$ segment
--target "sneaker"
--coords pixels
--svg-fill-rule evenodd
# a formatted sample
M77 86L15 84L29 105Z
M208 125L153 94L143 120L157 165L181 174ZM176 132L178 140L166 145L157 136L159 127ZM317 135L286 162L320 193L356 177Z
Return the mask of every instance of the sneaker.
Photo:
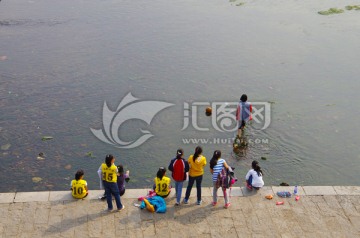
M103 196L99 197L99 199L104 201L104 199L105 201L107 197L106 196Z
M202 200L198 200L200 201L197 201L197 205L201 205L202 204Z
M217 202L212 202L212 206L216 206L217 204Z
M175 204L175 206L179 206L180 205L177 201Z
M246 183L246 187L250 190L254 189L253 188L250 184Z
M183 202L184 204L188 204L188 199L185 199L184 197Z
M121 211L125 209L125 207L126 206L122 205L122 208L118 209L118 211Z
M224 205L224 209L225 207L227 210L228 206L229 208L230 206L232 204L228 203Z

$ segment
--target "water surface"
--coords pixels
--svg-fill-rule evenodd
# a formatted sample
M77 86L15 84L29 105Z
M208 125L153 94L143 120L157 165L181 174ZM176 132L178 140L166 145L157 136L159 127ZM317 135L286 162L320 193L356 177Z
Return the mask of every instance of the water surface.
M251 144L245 157L240 159L232 157L231 144L202 144L208 162L214 150L219 148L228 162L235 167L242 187L244 177L253 159L259 160L264 172L264 180L267 185L276 185L282 182L304 185L359 185L358 172L360 168L359 132L358 121L360 110L358 106L360 84L358 77L360 27L359 12L352 11L330 16L321 16L316 12L333 7L343 8L347 5L360 4L358 1L245 1L244 5L218 0L204 1L128 1L110 0L88 1L3 0L0 4L0 56L7 56L0 64L0 145L7 145L0 152L0 192L19 191L66 190L78 167L84 169L90 189L98 189L97 169L107 153L111 153L132 172L129 188L142 188L150 186L159 166L167 166L179 146L184 148L186 157L193 152L196 144L184 144L182 138L233 138L233 132L221 133L212 128L210 119L199 112L198 123L211 129L207 132L199 132L190 127L183 131L183 102L236 102L244 92L252 102L271 102L271 124L266 130L258 131L250 128L247 132L248 139L265 139L269 143ZM119 149L102 142L91 133L90 128L102 128L102 107L105 100L113 111L128 92L143 100L158 100L175 104L157 115L149 126L139 121L124 123L122 134L129 139L139 137L139 128L151 131L155 136L136 149ZM211 177L207 165L203 185L211 186ZM39 152L45 153L45 160L37 160ZM54 140L42 141L42 136L53 136ZM42 181L34 183L32 177L41 177ZM96 158L84 156L91 150ZM260 160L261 156L267 157L266 161Z

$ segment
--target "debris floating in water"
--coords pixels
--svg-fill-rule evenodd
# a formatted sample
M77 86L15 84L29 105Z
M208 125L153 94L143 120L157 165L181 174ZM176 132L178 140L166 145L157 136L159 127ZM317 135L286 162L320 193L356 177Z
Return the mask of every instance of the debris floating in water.
M265 157L261 157L262 160L267 160L267 158Z
M94 158L96 157L94 156L92 151L88 152L84 155L87 157Z
M245 4L245 2L240 2L235 5L237 6L241 6Z
M64 167L64 168L68 170L69 170L73 167L69 164Z
M9 143L6 144L1 146L1 150L5 150L4 151L8 150L11 146L11 144Z
M349 5L344 8L347 10L360 10L360 5Z
M44 160L45 158L45 156L43 152L40 152L38 155L37 159L40 160Z
M7 58L7 56L0 56L0 61L5 61Z
M289 186L289 184L284 182L280 183L280 186Z
M41 140L44 141L50 140L54 138L50 136L43 136Z
M32 180L34 183L38 183L38 182L42 181L42 178L38 177L33 177Z
M319 11L318 14L323 15L339 14L344 12L344 11L343 9L333 8L328 9L330 10L324 11Z

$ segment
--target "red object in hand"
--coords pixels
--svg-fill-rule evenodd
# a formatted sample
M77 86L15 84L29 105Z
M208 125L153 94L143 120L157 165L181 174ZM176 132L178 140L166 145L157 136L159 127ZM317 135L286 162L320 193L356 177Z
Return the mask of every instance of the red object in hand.
M284 201L280 201L282 202L276 202L276 205L283 205L284 203Z

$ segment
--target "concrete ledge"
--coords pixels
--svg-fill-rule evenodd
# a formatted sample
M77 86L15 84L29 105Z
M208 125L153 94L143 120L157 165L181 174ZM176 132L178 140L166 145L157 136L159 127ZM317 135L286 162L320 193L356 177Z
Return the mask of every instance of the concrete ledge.
M44 202L49 201L49 198L50 192L48 191L44 192L20 192L16 193L14 202L16 203L19 202Z
M354 186L335 186L333 187L337 194L340 195L360 195L360 187Z
M15 197L15 193L0 193L0 203L13 203Z
M73 200L74 198L72 196L70 191L51 191L49 197L49 201L62 201Z
M316 195L337 195L337 194L335 190L332 186L310 186L308 187L303 187L304 191L305 191L305 195L313 196Z
M70 191L45 191L41 192L29 192L7 193L0 193L0 203L7 203L34 202L63 201L74 200ZM298 186L298 194L308 196L335 195L360 195L360 186ZM250 191L245 187L233 187L231 193L232 197L252 196L257 195L264 196L270 194L275 195L279 191L288 191L293 194L294 186L266 186L257 191L255 190ZM122 198L127 199L136 199L141 196L146 196L149 190L150 189L126 189L126 192ZM88 197L84 198L87 200L95 200L102 196L104 192L103 190L90 190ZM211 197L213 189L212 187L202 187L202 197ZM196 198L196 187L192 187L190 198ZM175 197L175 190L173 187L169 198ZM183 187L182 194L182 199L185 197L186 187ZM224 196L220 188L217 193L219 197Z

